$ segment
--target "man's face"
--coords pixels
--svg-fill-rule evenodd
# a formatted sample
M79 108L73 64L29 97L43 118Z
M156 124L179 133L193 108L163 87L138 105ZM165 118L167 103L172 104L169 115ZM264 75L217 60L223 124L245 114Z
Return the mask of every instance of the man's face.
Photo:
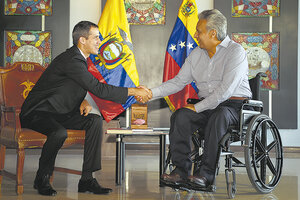
M99 32L98 28L94 27L90 27L92 28L90 29L88 38L86 40L85 45L85 49L87 53L92 54L98 54L98 51L100 43L101 42L99 38Z
M207 49L209 44L212 39L210 32L212 31L208 32L206 28L207 20L203 19L200 19L197 24L196 29L195 35L194 36L197 40L200 48L205 49Z

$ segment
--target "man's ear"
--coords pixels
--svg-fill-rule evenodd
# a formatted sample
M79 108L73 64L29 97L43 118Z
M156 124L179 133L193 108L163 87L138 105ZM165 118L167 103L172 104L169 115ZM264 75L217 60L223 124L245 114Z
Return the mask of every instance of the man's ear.
M211 38L217 38L217 33L215 29L214 29L210 30L209 36L210 34Z
M84 37L80 37L79 40L79 41L81 44L85 44L86 39Z

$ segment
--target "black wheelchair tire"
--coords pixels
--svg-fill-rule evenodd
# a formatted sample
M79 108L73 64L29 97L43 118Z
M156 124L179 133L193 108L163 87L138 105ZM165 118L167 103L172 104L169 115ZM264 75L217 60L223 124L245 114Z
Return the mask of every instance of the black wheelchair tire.
M244 148L245 162L246 167L248 176L250 181L257 192L262 193L270 193L277 185L279 183L282 171L283 159L282 144L280 135L277 127L273 121L266 115L262 114L258 114L253 117L250 122L247 129ZM261 136L270 133L274 140L268 145L266 144L267 136ZM266 177L266 173L267 167L272 174L271 178L269 182L267 182ZM271 149L273 154L275 154L275 161L272 162L270 157L271 153ZM269 129L269 132L265 131ZM261 139L265 137L265 140Z

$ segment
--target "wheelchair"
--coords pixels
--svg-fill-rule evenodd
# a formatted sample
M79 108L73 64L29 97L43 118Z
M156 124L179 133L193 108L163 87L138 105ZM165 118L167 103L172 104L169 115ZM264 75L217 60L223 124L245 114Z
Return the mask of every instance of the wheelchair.
M216 168L215 177L218 175L220 160L220 156L225 156L225 174L228 198L234 198L236 193L236 175L234 167L246 167L248 176L251 183L258 193L269 193L276 187L280 180L282 171L283 161L283 154L281 138L277 127L270 117L262 113L263 109L263 103L259 99L260 78L267 75L263 73L258 73L255 77L249 80L250 87L253 95L252 100L244 100L240 113L240 123L235 126L229 127L226 133L219 142L218 153L216 164ZM204 144L202 130L199 129L192 134L192 141L194 148L191 153L190 157L193 163L193 170L194 174L199 170L201 163L201 156ZM188 184L171 185L165 184L165 185L177 190L199 190L209 192L216 192L216 177L214 179L213 184L207 188L193 188ZM234 156L234 152L231 151L232 143L240 143L240 145L244 150L244 162L243 162ZM164 166L163 172L164 174L169 166L171 172L173 168L171 161L170 150ZM188 103L196 103L201 100L188 99ZM246 109L251 107L254 109Z

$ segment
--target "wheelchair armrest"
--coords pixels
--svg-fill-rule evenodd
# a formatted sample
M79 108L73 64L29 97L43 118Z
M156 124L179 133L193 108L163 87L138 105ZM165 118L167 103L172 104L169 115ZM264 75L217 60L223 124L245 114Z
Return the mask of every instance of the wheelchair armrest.
M189 98L187 100L188 105L189 104L195 104L203 100L204 98L197 99Z
M248 112L247 110L248 110L247 107L248 106L252 107L253 108L255 112L257 112L261 113L263 110L263 102L258 100L245 100L243 101L242 112L240 113L244 113ZM254 111L248 111L251 112L252 112Z
M253 100L247 99L246 101L245 99L243 103L250 106L259 107L263 107L263 102L258 100Z

